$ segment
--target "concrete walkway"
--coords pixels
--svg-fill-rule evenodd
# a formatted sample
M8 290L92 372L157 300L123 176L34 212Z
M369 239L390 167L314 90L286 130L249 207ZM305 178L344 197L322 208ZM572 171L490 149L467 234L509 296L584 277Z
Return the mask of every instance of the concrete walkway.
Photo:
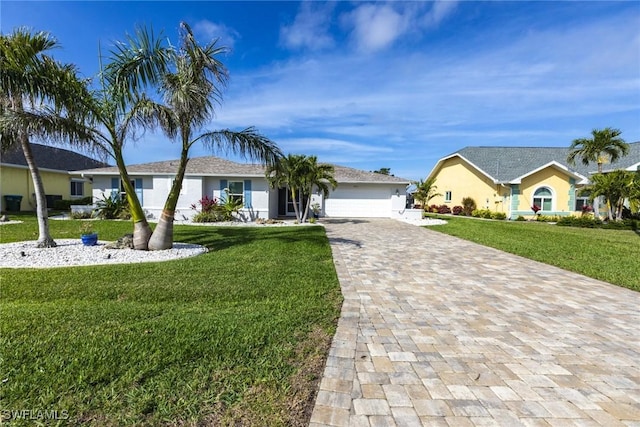
M640 426L640 293L635 292L395 220L335 220L325 223L345 301L309 426L322 426Z

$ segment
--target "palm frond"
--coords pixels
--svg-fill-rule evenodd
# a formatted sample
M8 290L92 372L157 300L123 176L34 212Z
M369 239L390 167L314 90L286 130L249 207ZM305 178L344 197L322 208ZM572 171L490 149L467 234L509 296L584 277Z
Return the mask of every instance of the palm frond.
M192 143L202 141L205 146L210 150L227 154L231 153L243 156L245 158L259 161L264 164L269 165L275 165L283 156L281 151L275 142L257 132L255 128L251 127L239 132L228 130L222 130L204 133L197 138Z

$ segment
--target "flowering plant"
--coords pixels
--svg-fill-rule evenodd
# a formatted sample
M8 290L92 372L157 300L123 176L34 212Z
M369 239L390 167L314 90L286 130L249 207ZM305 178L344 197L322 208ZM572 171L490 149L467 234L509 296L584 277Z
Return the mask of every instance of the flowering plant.
M534 214L537 214L541 209L540 207L535 204L530 208L534 211Z
M210 198L210 197L206 195L200 199L197 203L199 204L201 208L201 212L205 213L209 213L213 212L215 208L218 204L218 200L215 198ZM192 210L197 210L197 207L195 203L190 206Z

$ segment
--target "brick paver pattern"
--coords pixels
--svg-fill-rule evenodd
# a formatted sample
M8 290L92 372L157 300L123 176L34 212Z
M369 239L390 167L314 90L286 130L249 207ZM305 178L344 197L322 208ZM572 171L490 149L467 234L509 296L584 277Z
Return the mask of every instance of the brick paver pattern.
M336 220L325 223L344 299L344 303L309 426L640 426L640 293L395 220Z

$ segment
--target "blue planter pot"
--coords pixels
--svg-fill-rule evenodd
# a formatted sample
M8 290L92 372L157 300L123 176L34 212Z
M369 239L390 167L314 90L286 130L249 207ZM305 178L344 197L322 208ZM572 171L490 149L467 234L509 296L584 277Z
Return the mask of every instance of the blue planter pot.
M93 246L97 244L98 239L98 235L97 233L94 233L90 234L85 234L81 235L81 240L84 246Z

